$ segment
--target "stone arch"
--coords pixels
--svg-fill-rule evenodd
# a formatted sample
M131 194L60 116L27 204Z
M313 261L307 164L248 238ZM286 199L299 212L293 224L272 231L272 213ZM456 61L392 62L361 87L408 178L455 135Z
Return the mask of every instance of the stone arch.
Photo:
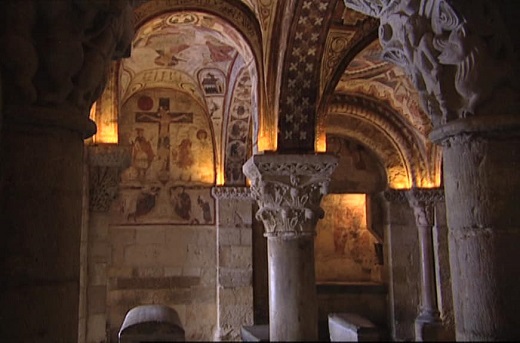
M232 27L236 29L251 50L254 57L254 67L257 71L257 110L252 117L252 146L255 153L265 148L270 149L274 146L273 130L276 133L276 123L272 117L274 115L269 111L267 111L267 99L264 79L265 75L263 60L262 31L260 23L257 17L246 4L240 1L224 0L219 0L213 1L211 6L196 0L189 0L176 3L169 1L147 2L140 5L134 10L135 16L135 28L138 29L149 20L166 12L194 11L206 13L214 15L227 21Z
M386 171L388 184L392 188L408 188L411 182L411 171L406 159L402 152L392 138L379 127L368 121L350 114L344 113L336 113L328 115L326 130L327 133L351 138L370 148L381 162Z
M389 107L370 99L361 96L347 95L342 95L335 98L331 105L328 106L327 127L342 125L340 120L338 121L337 115L356 118L359 120L363 120L376 128L384 136L388 138L397 149L402 159L403 166L406 166L407 174L409 178L407 186L424 186L436 184L440 178L440 168L441 160L440 149L431 145L431 151L420 141L418 135L412 127L401 119L395 111ZM332 114L336 114L336 118L329 118ZM330 120L334 120L335 124L331 125ZM374 141L374 146L378 146L377 141ZM387 142L381 146L388 146Z

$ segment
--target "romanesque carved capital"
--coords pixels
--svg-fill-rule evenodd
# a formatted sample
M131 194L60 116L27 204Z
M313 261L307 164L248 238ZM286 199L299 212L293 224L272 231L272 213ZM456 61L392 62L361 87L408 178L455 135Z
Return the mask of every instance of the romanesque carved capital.
M435 204L444 200L444 190L439 188L434 188L430 189L424 188L420 189L416 187L406 191L406 197L410 206L413 210L415 215L416 223L418 227L433 227L434 223L434 212Z
M257 201L259 208L256 218L263 221L267 237L277 237L288 238L315 235L315 227L319 219L323 218L324 212L320 205L323 195L327 194L330 177L337 164L337 158L328 154L300 155L265 154L252 156L243 167L244 174L251 180L251 195Z
M232 200L230 199L241 200L248 200L252 201L253 200L250 189L248 187L228 186L217 186L212 188L211 193L216 199L227 199Z
M346 6L380 19L380 38L384 58L402 67L410 77L418 90L424 109L431 117L434 126L443 125L457 119L492 114L517 115L520 106L519 85L515 78L519 67L518 56L498 9L499 4L486 0L464 1L429 0L394 0L388 1L344 0Z
M129 0L105 0L99 1L71 0L65 1L7 0L0 2L0 67L5 82L11 86L5 90L5 106L16 108L11 111L7 111L6 116L15 121L17 116L31 116L31 111L15 109L21 107L26 107L62 109L70 115L77 115L87 119L91 105L103 91L111 61L128 54L129 45L133 36L133 13ZM48 110L45 115L53 115Z
M383 194L386 201L392 203L407 203L406 192L408 190L398 189L387 189Z
M119 189L120 175L121 170L125 169L130 165L129 152L123 147L115 145L98 145L88 147L89 183L89 207L91 211L100 212L105 212L109 210L113 200L116 198Z

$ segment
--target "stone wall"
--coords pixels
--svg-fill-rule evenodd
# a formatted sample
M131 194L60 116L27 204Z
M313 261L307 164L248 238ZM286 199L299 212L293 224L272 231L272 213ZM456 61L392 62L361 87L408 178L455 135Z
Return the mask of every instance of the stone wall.
M206 341L212 339L216 323L216 286L215 282L216 262L216 231L214 226L109 226L109 237L111 257L107 272L107 321L113 342L127 312L135 306L146 304L160 304L172 307L178 312L188 341Z
M127 312L135 306L147 304L159 304L172 307L178 312L188 341L240 340L240 327L253 324L252 247L252 202L248 199L247 188L233 187L217 187L213 193L217 200L216 225L119 224L112 211L90 211L88 227L88 249L84 249L87 277L84 285L86 296L84 315L86 324L84 341L89 343L108 342L117 342L117 334Z
M87 299L88 309L87 342L117 342L117 334L127 312L135 306L147 304L160 304L172 307L178 312L188 340L195 341L205 341L212 340L217 320L216 295L216 231L214 226L124 226L110 225L110 215L106 213L96 213L91 213L88 260L89 273Z

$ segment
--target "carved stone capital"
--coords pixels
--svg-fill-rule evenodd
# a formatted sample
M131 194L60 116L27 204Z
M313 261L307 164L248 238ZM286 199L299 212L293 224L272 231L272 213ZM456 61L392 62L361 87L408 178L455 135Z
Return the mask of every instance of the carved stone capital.
M98 212L104 212L109 211L112 202L116 197L119 189L120 175L120 171L130 165L129 157L130 155L126 149L117 145L98 145L88 147L89 177L89 207L91 211Z
M90 107L103 91L111 61L128 54L130 43L133 36L133 17L132 8L128 0L110 0L96 1L74 0L64 1L6 0L0 2L0 43L3 47L0 51L0 67L4 81L11 86L4 90L4 104L6 108L22 106L26 107L71 109L70 116L78 115L87 120ZM23 115L24 111L16 111L18 115ZM4 118L9 121L17 118Z
M391 189L387 190L383 193L384 195L385 200L391 203L407 203L408 199L407 201L406 194L407 190L397 189Z
M216 199L227 199L248 200L253 200L250 189L248 187L222 186L217 186L212 188L211 193Z
M384 58L402 67L410 77L419 93L424 109L430 116L435 127L455 120L490 114L517 115L520 108L519 83L515 80L519 67L517 52L500 11L508 11L507 4L491 1L481 0L469 1L423 0L419 1L401 0L344 0L345 6L380 19L379 35Z
M323 218L324 212L320 205L323 195L327 194L330 176L337 165L337 158L328 154L300 155L265 154L252 156L243 167L244 174L251 180L251 194L258 204L259 210L256 214L256 218L263 221L267 237L277 237L288 238L315 235L315 227L319 219Z
M410 206L413 210L415 215L416 223L418 227L433 227L434 223L434 208L436 203L444 200L444 190L439 188L429 189L423 188L425 189L412 188L406 192L406 197Z

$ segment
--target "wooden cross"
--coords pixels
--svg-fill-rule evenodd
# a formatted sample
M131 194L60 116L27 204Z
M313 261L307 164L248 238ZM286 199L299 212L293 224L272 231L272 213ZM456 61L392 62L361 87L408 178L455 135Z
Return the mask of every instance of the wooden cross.
M159 123L159 132L157 146L157 154L159 159L162 160L160 171L164 172L164 171L168 172L170 163L169 155L170 147L170 139L169 134L170 124L175 123L193 123L193 112L169 112L170 106L170 98L159 98L159 106L157 112L135 112L135 122L146 123Z

